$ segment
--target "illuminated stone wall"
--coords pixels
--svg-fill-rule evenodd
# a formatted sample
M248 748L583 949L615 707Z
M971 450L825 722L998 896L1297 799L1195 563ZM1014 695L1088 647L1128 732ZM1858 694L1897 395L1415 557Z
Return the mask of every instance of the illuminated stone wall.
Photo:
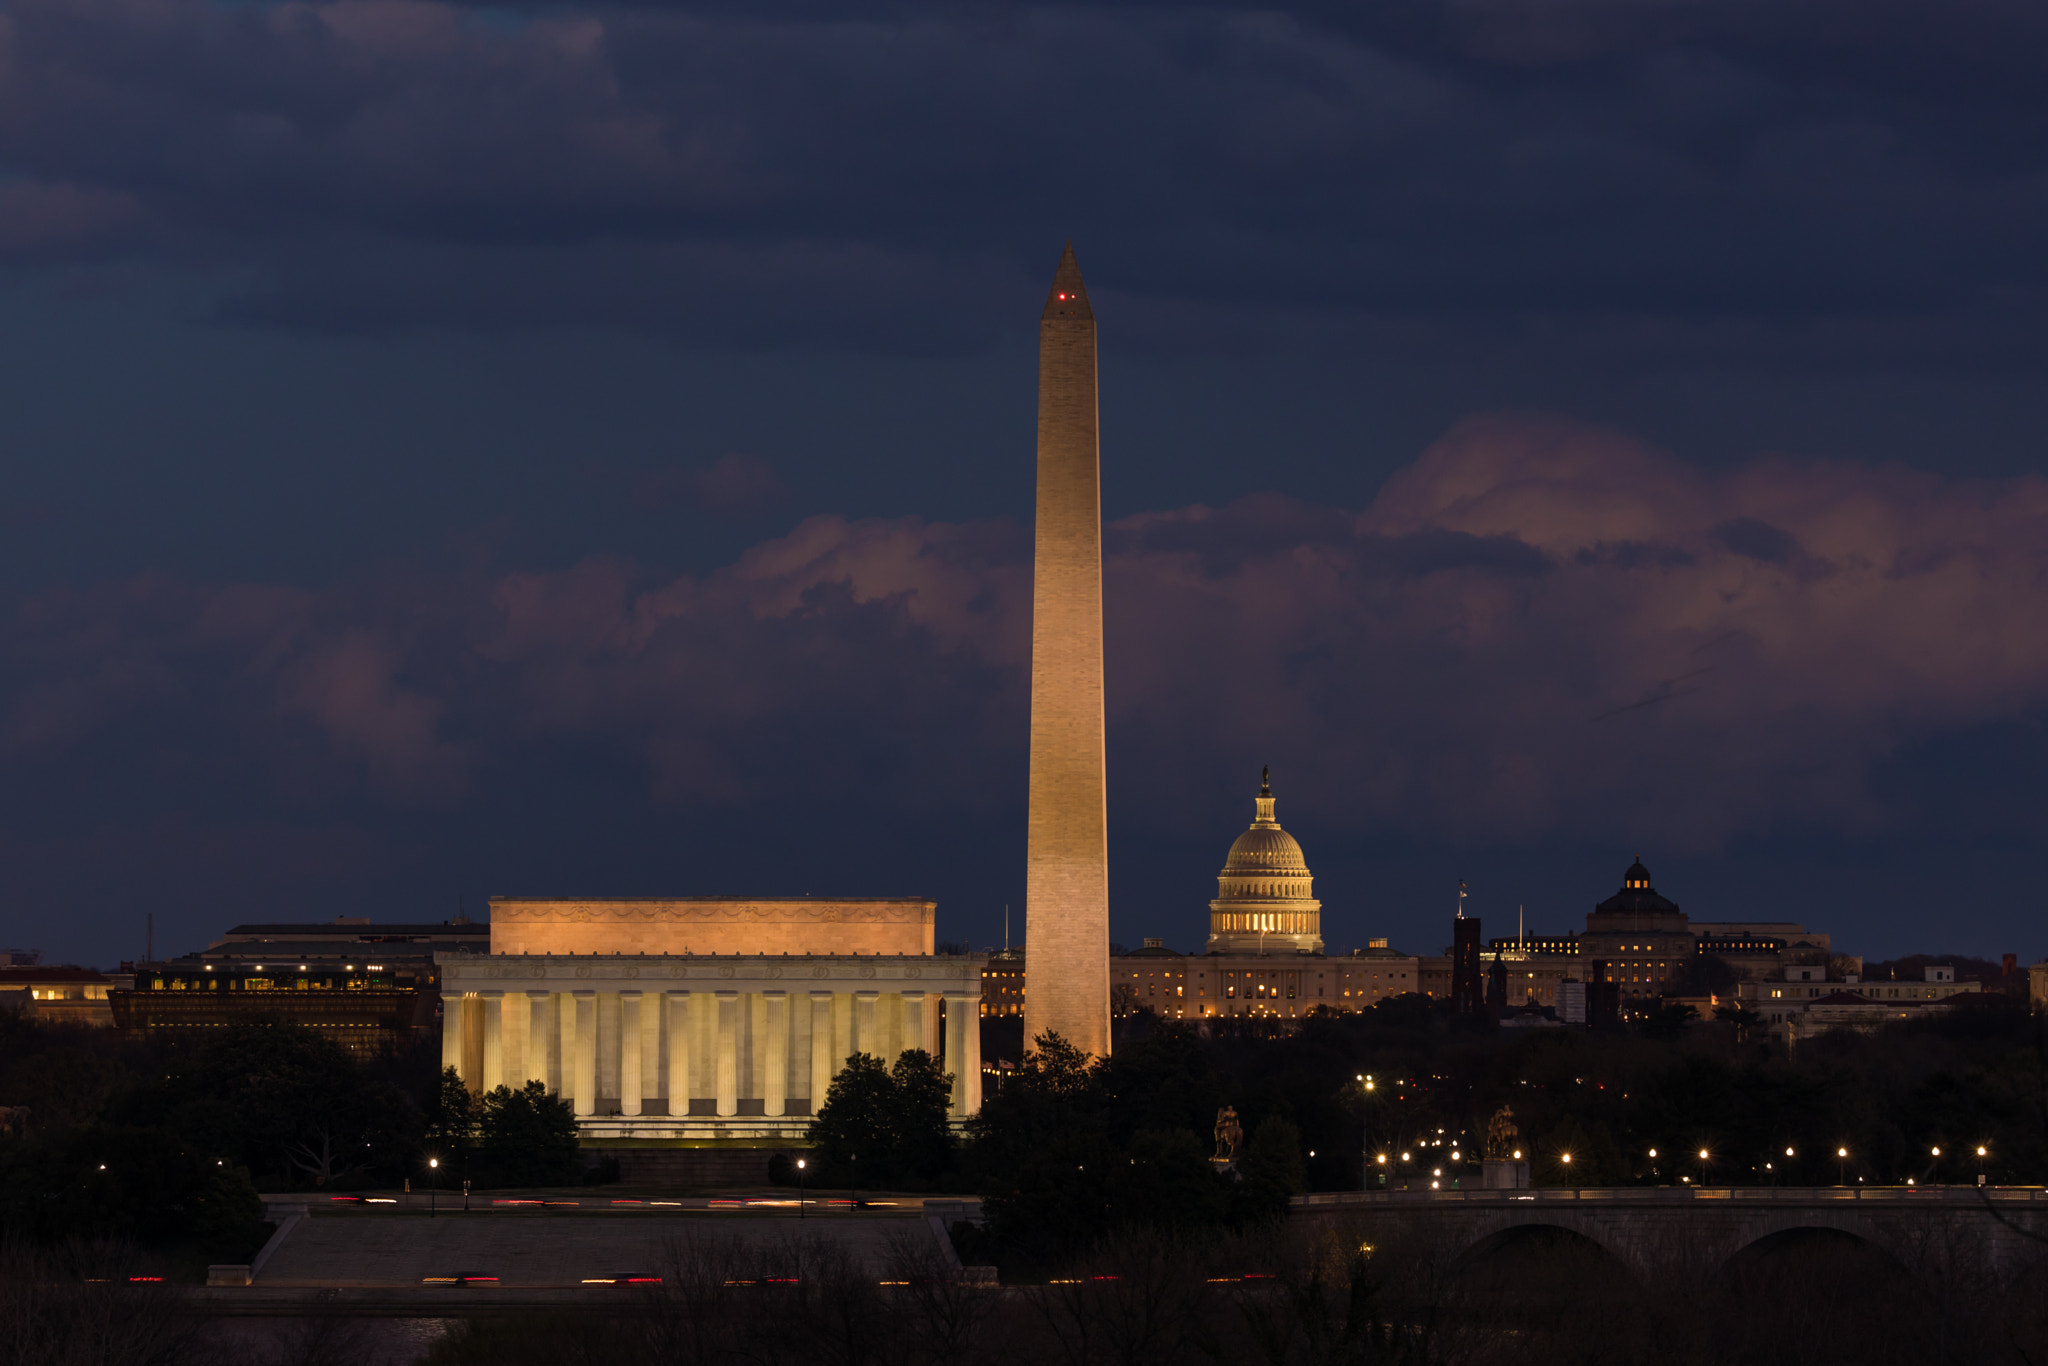
M921 899L711 898L571 899L492 898L491 905L491 949L494 954L536 955L643 954L676 955L782 954L823 955L930 955L934 950L935 902Z

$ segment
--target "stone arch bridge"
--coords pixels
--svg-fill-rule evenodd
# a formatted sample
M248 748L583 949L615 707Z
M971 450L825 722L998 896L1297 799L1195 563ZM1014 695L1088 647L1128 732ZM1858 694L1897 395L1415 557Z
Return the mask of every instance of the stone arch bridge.
M1967 1272L2008 1283L2048 1256L2048 1189L2029 1187L1706 1187L1702 1186L1323 1193L1294 1197L1289 1222L1307 1231L1329 1230L1363 1238L1418 1236L1456 1260L1525 1230L1554 1229L1577 1235L1605 1250L1645 1282L1670 1274L1712 1275L1740 1253L1778 1235L1807 1230L1828 1230L1858 1239L1890 1255L1909 1271Z

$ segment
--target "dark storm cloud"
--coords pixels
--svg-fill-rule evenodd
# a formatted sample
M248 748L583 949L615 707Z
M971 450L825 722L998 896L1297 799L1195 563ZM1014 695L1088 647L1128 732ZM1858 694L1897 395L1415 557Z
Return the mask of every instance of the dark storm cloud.
M1464 423L1357 513L1261 499L1126 518L1106 563L1111 736L1129 781L1119 800L1161 830L1201 821L1230 788L1216 768L1235 755L1317 746L1289 768L1290 793L1347 833L1452 831L1476 839L1632 837L1697 852L1793 818L1848 832L1881 829L1896 816L1871 776L1900 747L1948 732L2024 717L2048 702L2048 646L2030 624L2048 609L2048 483L2032 478L1989 484L1835 465L1767 462L1709 475L1611 431L1541 418L1496 417ZM338 814L432 810L533 784L551 746L611 757L667 810L706 813L812 790L908 813L1006 812L1017 793L982 779L1014 768L1021 743L1030 613L1028 539L1017 526L814 517L711 574L655 580L614 559L558 571L370 581L325 592L147 581L22 603L8 637L0 731L15 807L76 816L125 803L106 794L168 784L238 807ZM1726 528L1744 518L1809 548L1782 563L1750 552ZM1667 547L1643 556L1580 553L1598 546ZM1838 567L1824 580L1799 571L1813 554Z
M1336 549L1348 556L1362 571L1392 579L1464 568L1480 568L1507 574L1538 574L1549 566L1543 554L1511 536L1477 537L1460 532L1433 530L1383 537L1362 531L1356 518L1340 509L1316 507L1276 495L1251 495L1223 509L1196 508L1174 515L1130 518L1107 529L1104 547L1109 554L1137 557L1191 555L1210 578L1239 574L1250 561L1283 552Z
M1782 529L1750 517L1734 519L1713 529L1711 537L1729 550L1767 564L1785 564L1800 552L1796 539Z
M228 6L197 0L4 0L0 33L0 166L44 206L11 255L66 238L107 260L140 258L208 278L232 316L325 327L616 323L712 341L901 348L986 337L987 301L1036 290L1049 242L1078 231L1129 298L1126 336L1168 335L1175 301L1227 304L1244 315L1554 312L1691 318L1992 312L2039 294L2048 194L2037 172L2047 105L2032 78L2048 55L2048 25L2023 5L1467 3L1253 9L1116 6L471 9L407 0Z

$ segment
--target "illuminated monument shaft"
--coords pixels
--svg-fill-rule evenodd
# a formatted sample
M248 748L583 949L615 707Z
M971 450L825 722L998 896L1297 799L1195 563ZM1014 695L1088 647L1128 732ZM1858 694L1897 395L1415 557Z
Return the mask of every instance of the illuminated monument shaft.
M1064 252L1041 320L1026 911L1026 1044L1050 1029L1088 1054L1109 1053L1108 915L1096 325L1071 245Z

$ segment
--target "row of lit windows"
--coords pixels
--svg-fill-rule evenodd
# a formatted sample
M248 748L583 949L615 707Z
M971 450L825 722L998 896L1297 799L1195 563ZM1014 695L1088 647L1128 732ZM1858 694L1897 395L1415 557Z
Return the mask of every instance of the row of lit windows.
M1211 917L1216 923L1214 928L1219 931L1282 933L1296 934L1313 932L1312 917L1302 913L1275 913L1231 914L1219 913Z
M238 979L194 978L190 980L181 977L148 979L144 985L144 990L197 991L346 990L364 990L390 987L393 983L375 981L364 978L277 978L252 976Z

